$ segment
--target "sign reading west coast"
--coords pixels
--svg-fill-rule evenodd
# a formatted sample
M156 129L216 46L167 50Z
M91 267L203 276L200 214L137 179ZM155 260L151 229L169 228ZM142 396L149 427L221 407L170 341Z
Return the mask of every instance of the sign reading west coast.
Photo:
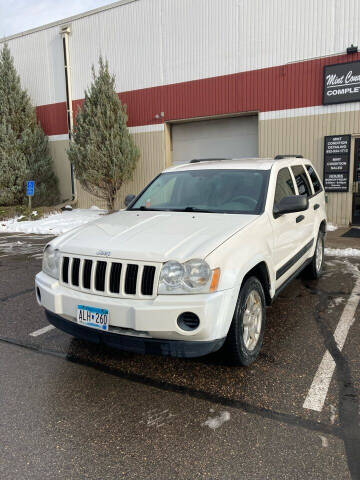
M360 101L360 61L355 61L355 62L324 66L323 105L338 103Z

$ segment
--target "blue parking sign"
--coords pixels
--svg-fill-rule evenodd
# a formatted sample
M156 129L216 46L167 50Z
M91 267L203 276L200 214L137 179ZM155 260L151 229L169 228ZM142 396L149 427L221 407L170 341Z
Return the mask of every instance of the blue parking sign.
M34 196L35 181L28 181L27 184L26 195L29 196Z

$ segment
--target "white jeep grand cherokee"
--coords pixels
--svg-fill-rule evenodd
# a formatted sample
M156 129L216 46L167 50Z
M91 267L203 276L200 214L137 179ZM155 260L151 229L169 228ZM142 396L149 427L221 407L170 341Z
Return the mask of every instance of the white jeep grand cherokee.
M36 294L38 302L45 308L48 320L58 328L77 337L131 351L186 357L201 356L217 350L224 345L233 364L249 365L260 352L265 326L265 308L303 268L312 279L318 278L322 270L326 222L324 189L310 161L297 156L279 156L274 159L198 160L166 170L154 179L137 197L127 198L127 209L104 217L52 240L45 248L42 271L36 277Z

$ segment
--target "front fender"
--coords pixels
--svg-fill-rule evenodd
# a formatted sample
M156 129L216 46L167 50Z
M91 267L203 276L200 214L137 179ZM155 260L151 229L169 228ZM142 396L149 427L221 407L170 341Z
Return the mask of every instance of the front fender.
M242 282L246 274L259 263L264 262L268 272L270 288L270 295L273 295L275 284L275 273L272 264L273 236L270 223L266 215L262 215L259 219L248 226L226 241L210 254L206 259L211 268L221 268L221 274L218 289L223 290L235 287L239 289Z

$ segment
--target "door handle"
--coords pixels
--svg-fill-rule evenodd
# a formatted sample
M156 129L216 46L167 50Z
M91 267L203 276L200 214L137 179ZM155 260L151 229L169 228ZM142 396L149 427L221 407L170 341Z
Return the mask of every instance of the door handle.
M296 218L296 223L298 223L305 219L305 216L303 215L301 215Z
M313 210L316 210L320 208L320 205L319 204L315 204L313 208L315 209Z

